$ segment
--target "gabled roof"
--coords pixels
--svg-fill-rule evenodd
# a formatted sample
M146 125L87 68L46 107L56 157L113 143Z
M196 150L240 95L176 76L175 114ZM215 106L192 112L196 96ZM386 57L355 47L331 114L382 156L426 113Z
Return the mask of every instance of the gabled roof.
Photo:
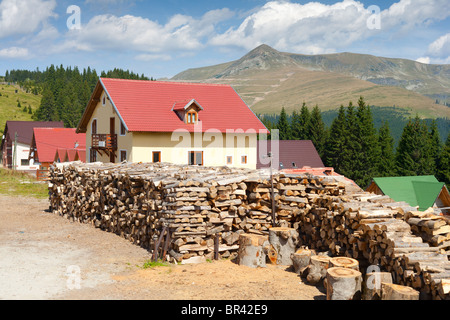
M266 128L231 86L225 85L152 81L109 79L101 78L98 83L77 129L78 133L85 133L90 119L100 99L102 92L105 91L124 125L129 132L171 132L178 130L194 132L194 128L203 132L210 130L217 130L224 133L228 130L251 130L269 132ZM199 125L195 126L184 123L173 110L174 106L181 101L186 103L183 107L193 100L204 109L199 117Z
M396 177L374 178L373 181L385 195L387 195L395 201L403 201L414 207L418 206L420 211L426 210L434 205L440 194L445 186L445 184L440 182L433 176L412 176L408 177Z
M17 132L17 139L18 143L26 144L27 145L31 145L33 134L33 129L41 127L54 128L64 128L64 122L47 122L25 121L7 121L6 123L4 132L5 138L9 138L11 141L15 141L15 135Z
M67 149L57 148L54 160L56 162L64 162L65 159L67 154Z
M308 140L293 140L291 141L283 140L279 142L279 155L280 169L300 169L305 167L316 168L321 168L325 167L312 141ZM265 164L264 157L267 153L272 152L272 141L267 141L267 148L261 146L261 143L266 143L266 141L258 141L258 158L257 167L258 169L265 168L269 168L271 164Z
M195 99L193 99L189 101L185 101L177 102L175 103L172 109L172 111L184 111L188 109L193 105L195 104L200 110L204 110L202 106L197 102L196 103Z
M86 134L77 134L76 129L68 128L35 128L34 133L32 146L36 148L37 156L40 163L50 163L54 162L56 151L58 149L74 149L76 142L79 146L78 149L86 149Z

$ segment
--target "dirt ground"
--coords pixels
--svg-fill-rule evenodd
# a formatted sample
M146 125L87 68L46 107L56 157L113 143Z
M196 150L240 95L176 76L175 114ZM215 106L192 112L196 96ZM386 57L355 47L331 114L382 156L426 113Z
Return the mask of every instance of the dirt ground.
M46 200L0 196L0 300L248 300L324 300L326 296L323 288L304 284L298 275L282 267L269 265L265 268L254 269L237 265L231 261L225 260L193 265L174 265L145 269L141 267L151 258L148 251L132 244L116 235L99 230L91 226L72 222L47 212L48 204Z

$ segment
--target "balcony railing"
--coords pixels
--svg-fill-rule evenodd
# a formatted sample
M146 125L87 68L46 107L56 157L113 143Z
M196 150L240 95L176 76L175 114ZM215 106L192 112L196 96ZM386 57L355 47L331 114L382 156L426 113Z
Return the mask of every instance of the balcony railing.
M93 134L92 137L92 148L99 150L117 150L117 134L112 135L110 134Z

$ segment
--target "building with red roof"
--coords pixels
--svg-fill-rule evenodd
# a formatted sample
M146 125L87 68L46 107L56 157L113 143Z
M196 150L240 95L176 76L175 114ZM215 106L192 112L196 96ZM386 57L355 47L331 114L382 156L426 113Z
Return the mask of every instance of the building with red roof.
M63 128L64 126L63 122L46 122L24 121L7 121L5 127L0 149L2 154L1 160L4 168L30 172L37 170L38 166L34 164L33 160L30 161L29 156L30 149L34 128L47 127L52 127Z
M30 159L34 159L35 163L40 163L40 169L45 170L56 161L64 159L64 163L68 157L68 150L78 149L85 150L86 146L85 144L86 138L86 134L77 134L76 129L70 128L35 128L34 131L30 151Z
M228 166L250 168L256 168L257 160L257 133L268 133L267 129L231 86L226 85L172 82L110 79L100 78L77 129L77 133L86 133L87 161L92 163L98 161L115 163L124 161L135 162L166 162L170 163L211 166Z

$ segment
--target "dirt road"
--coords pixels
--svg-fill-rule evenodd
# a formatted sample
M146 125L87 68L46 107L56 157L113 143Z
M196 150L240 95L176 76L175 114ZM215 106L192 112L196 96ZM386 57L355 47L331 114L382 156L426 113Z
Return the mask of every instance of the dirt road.
M45 211L49 207L46 200L0 196L0 300L324 300L325 296L323 288L318 288L304 284L297 275L274 265L263 269L253 269L239 266L231 261L226 260L195 265L175 265L145 269L141 268L150 257L149 252L113 234L107 233L88 225L74 223Z

